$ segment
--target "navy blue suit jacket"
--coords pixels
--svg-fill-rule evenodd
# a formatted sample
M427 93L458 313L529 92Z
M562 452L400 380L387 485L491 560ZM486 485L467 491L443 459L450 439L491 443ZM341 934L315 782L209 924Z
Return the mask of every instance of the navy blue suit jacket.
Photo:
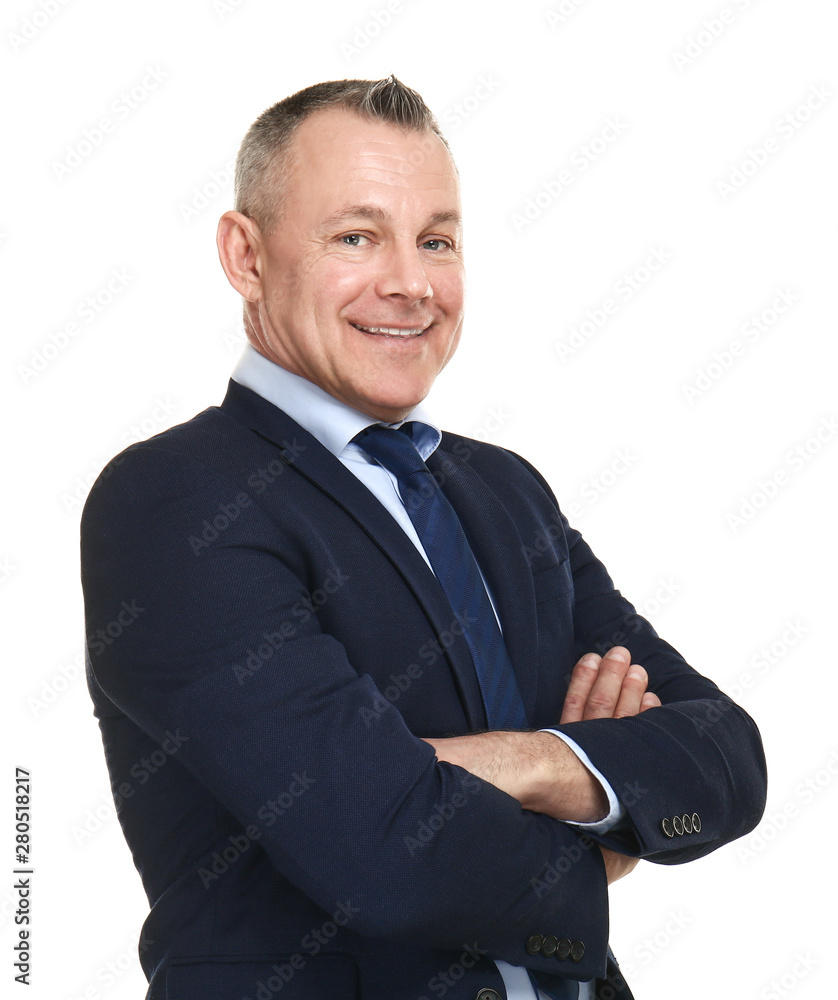
M467 644L434 576L407 537L375 497L320 443L270 402L231 381L224 403L116 456L91 490L82 521L82 562L90 684L121 823L152 907L139 949L154 1000L229 1000L474 998L482 988L505 994L493 958L580 980L605 975L608 909L604 864L592 841L565 824L523 809L512 797L455 766L439 762L422 739L485 730L486 720ZM494 598L532 729L557 724L571 669L581 653L626 644L664 704L631 719L586 721L564 727L607 778L628 810L627 828L595 840L618 850L666 864L699 858L755 827L764 806L765 770L759 735L751 719L683 660L621 596L580 535L569 527L545 481L523 459L501 448L447 434L429 462L465 527ZM542 946L550 936L577 944L572 957Z

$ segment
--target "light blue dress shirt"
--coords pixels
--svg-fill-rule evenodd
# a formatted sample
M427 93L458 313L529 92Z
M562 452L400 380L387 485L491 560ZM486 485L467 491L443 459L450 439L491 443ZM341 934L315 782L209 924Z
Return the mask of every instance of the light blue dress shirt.
M247 344L232 374L233 380L255 392L282 410L310 433L345 465L376 497L396 520L430 567L430 563L400 497L396 476L373 460L353 439L360 431L378 422L338 400L313 383L278 366ZM624 810L610 785L591 762L583 750L564 734L554 730L542 730L553 733L566 743L601 784L608 798L609 814L597 823L578 823L572 825L597 833L607 832L623 820ZM497 961L510 1000L550 1000L542 992L533 988L526 969ZM414 428L414 441L424 461L435 451L441 441L442 433L430 420L421 404L412 410L408 418L421 426ZM594 1000L593 983L580 983L579 1000ZM403 421L385 426L399 427Z

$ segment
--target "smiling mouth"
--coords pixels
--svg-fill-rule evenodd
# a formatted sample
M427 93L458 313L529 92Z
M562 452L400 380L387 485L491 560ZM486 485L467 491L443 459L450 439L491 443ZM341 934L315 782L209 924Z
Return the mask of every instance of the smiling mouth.
M409 339L417 337L423 334L429 327L402 328L381 326L373 327L367 327L354 323L350 323L354 328L364 333L396 339Z

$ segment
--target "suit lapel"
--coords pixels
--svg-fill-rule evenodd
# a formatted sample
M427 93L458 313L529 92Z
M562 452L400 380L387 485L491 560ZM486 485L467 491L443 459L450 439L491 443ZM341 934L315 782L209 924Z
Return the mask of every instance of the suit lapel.
M426 615L437 640L444 650L458 687L470 729L487 729L487 721L478 682L467 643L461 635L452 634L452 613L450 605L436 578L403 530L375 496L330 452L312 435L283 411L254 392L231 380L221 410L276 446L284 462L331 499L348 515L390 561L401 576Z

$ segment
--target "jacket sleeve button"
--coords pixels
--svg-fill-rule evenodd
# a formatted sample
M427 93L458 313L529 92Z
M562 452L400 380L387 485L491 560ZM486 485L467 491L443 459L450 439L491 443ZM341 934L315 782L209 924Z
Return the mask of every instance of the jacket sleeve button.
M683 828L685 834L691 834L693 831L692 821L690 815L684 814L681 819Z
M699 815L696 813L694 813L691 819L693 831L695 833L699 833L701 830L701 821Z
M680 815L672 818L672 826L674 831L676 835L680 836L684 834L684 829Z
M541 948L541 954L545 957L551 957L556 953L558 946L558 940L556 937L551 935L544 938Z
M668 818L664 818L661 822L661 828L666 837L671 838L674 836L672 825Z
M531 955L539 954L543 943L543 937L539 934L532 934L527 940L525 948L527 953Z
M560 961L565 961L570 957L571 953L572 945L570 940L566 938L562 938L559 942L556 954L556 958Z
M571 949L571 958L574 963L578 963L581 962L585 952L585 947L583 942L579 941L573 941Z

